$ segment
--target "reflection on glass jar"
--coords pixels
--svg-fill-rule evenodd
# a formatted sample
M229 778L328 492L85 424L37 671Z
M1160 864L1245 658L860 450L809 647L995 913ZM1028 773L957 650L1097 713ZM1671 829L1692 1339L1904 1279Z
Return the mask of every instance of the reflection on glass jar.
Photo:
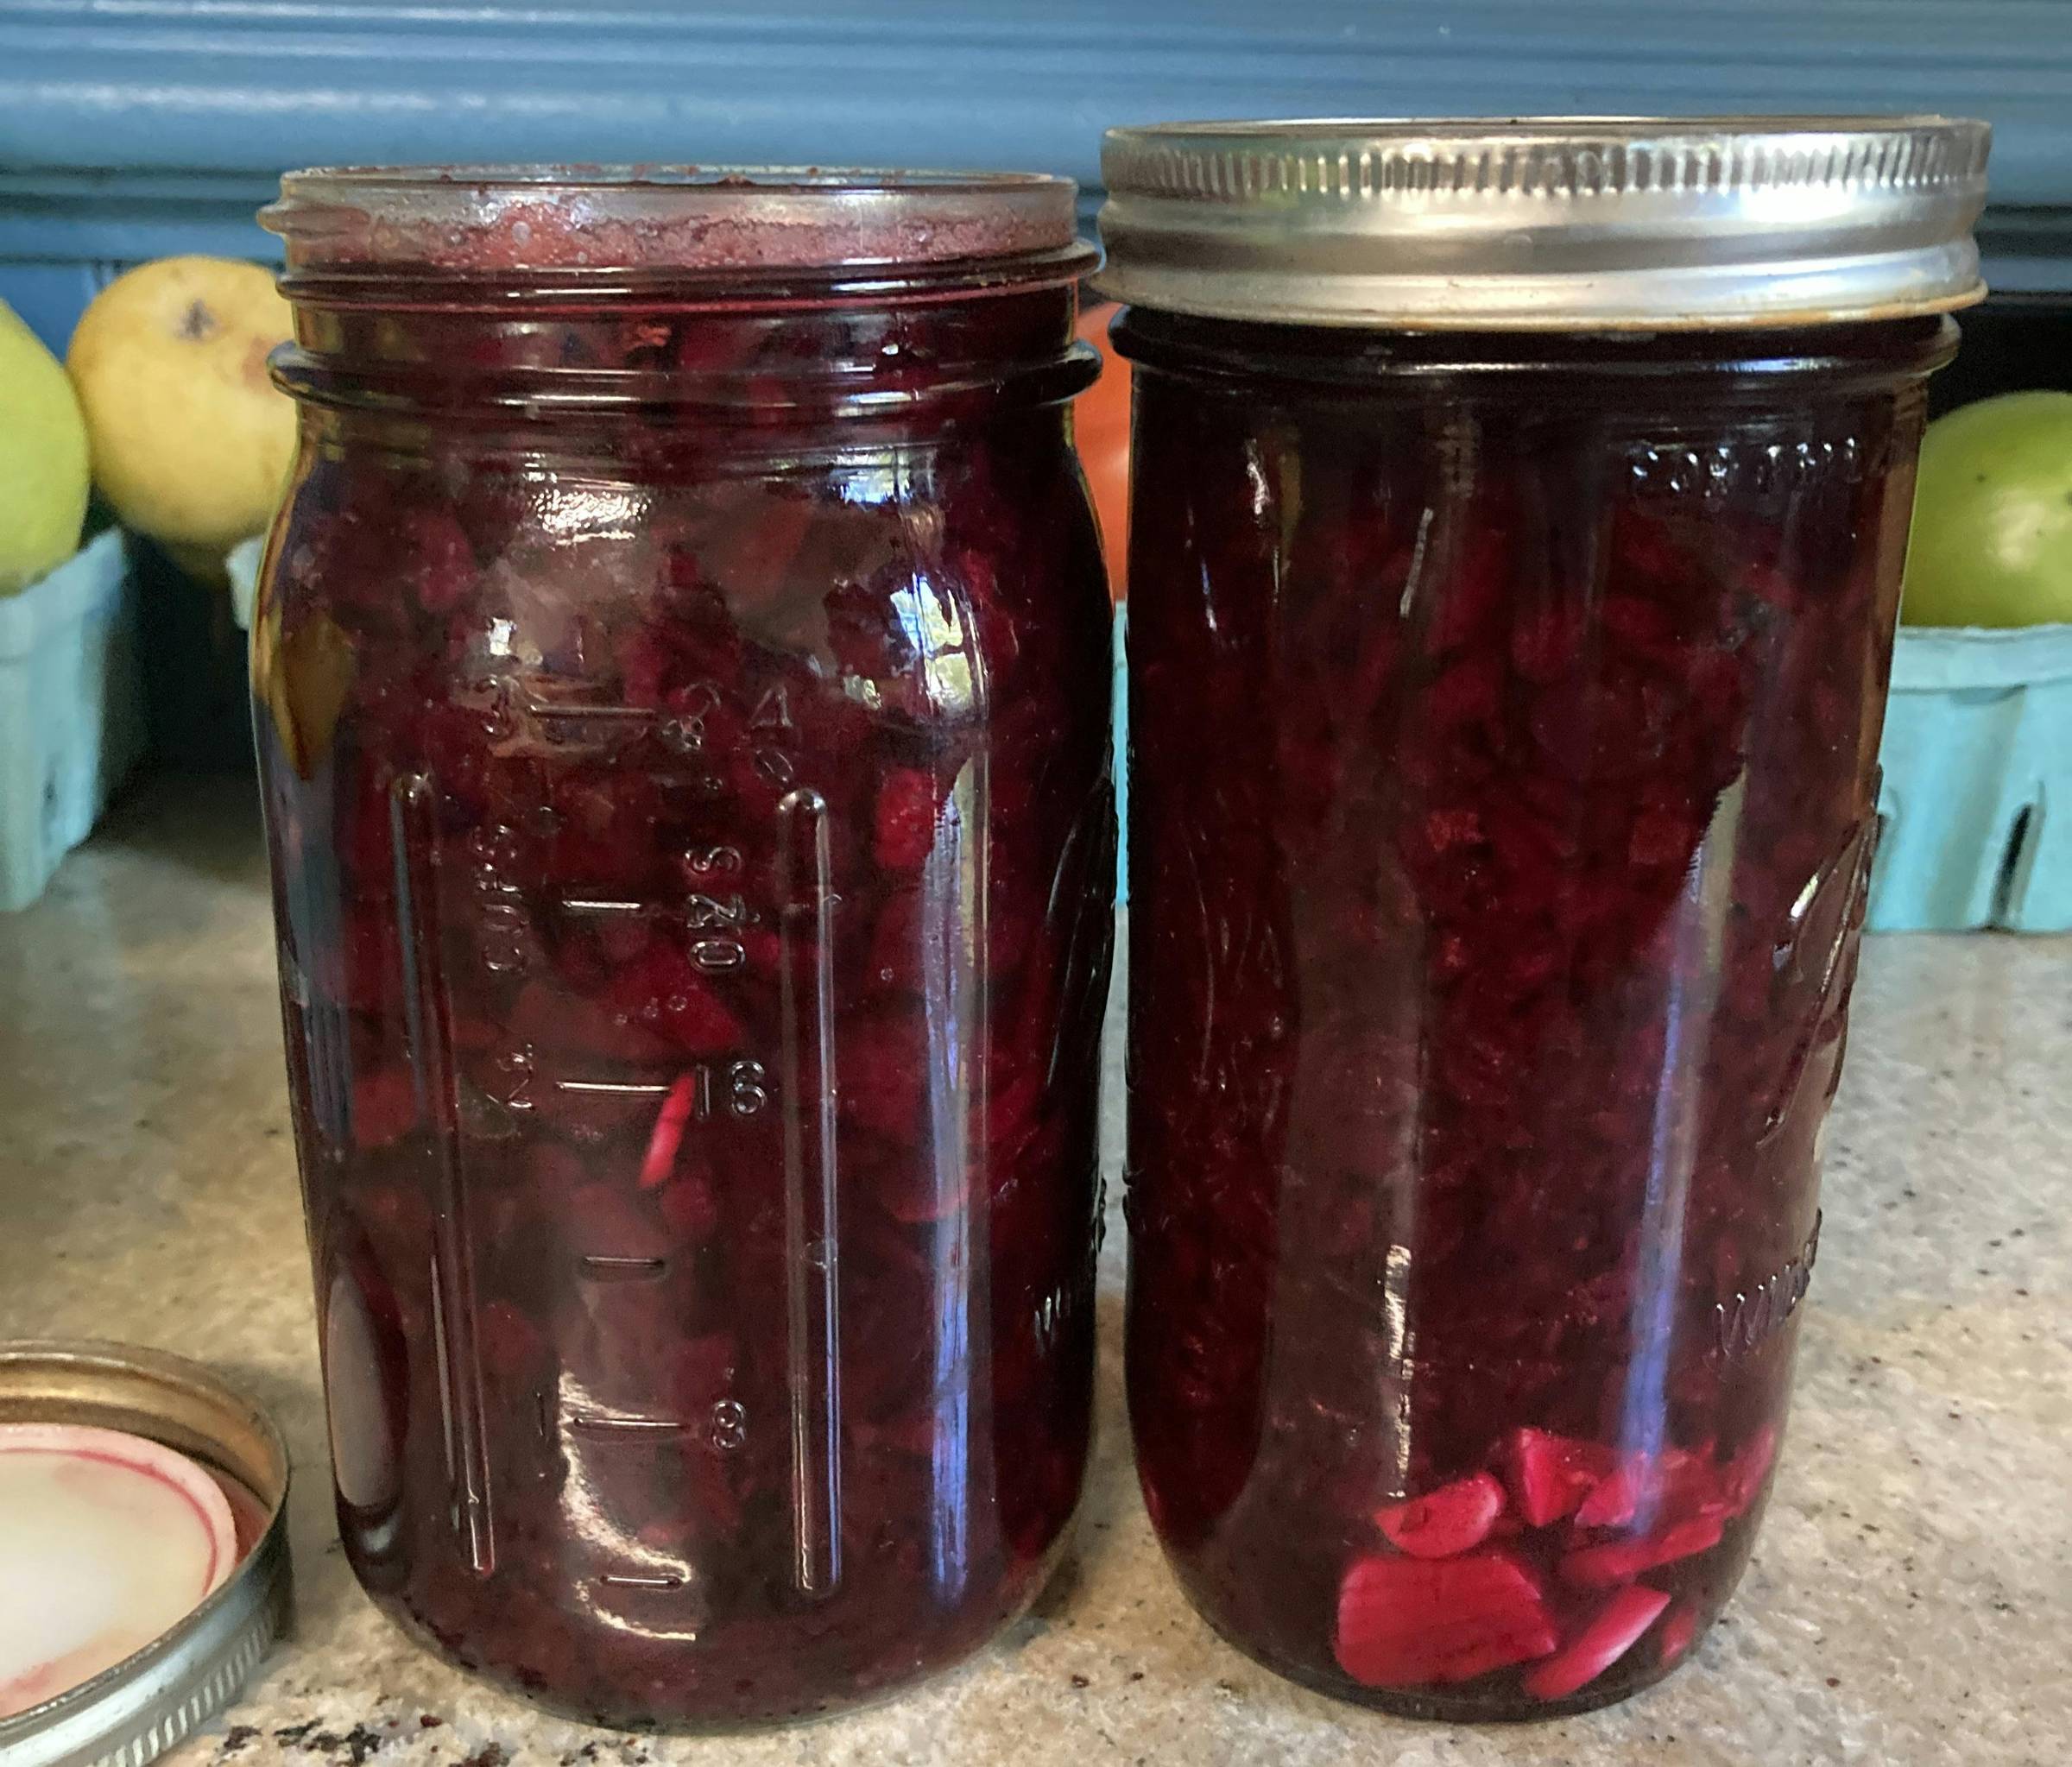
M1112 855L1103 573L1063 406L1092 371L1074 343L1072 192L1060 181L570 178L493 173L298 174L268 218L287 237L299 336L279 373L304 406L303 450L261 587L254 665L296 1126L325 1329L342 1530L357 1572L382 1604L456 1658L585 1718L724 1726L837 1709L957 1660L1031 1600L1059 1549L1083 1469L1090 1388L1097 1023L1106 986Z

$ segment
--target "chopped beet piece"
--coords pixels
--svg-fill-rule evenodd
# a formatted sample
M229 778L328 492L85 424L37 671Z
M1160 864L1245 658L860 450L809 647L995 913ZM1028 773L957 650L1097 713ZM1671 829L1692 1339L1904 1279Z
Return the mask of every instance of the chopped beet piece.
M1686 1654L1697 1636L1698 1625L1696 1612L1687 1606L1679 1606L1665 1616L1658 1632L1658 1652L1660 1662L1665 1666L1673 1665Z
M1346 1673L1364 1685L1396 1688L1461 1682L1545 1656L1559 1643L1542 1592L1527 1567L1503 1552L1486 1552L1443 1561L1379 1556L1357 1560L1348 1568L1339 1592L1336 1658Z
M656 1117L654 1127L644 1157L638 1180L641 1189L653 1189L667 1182L673 1171L679 1150L696 1103L698 1076L685 1073L674 1081Z
M486 1370L506 1379L515 1379L544 1366L546 1345L538 1328L524 1311L508 1300L496 1299L482 1306L477 1321L477 1352Z
M1721 1540L1725 1526L1718 1517L1702 1516L1672 1524L1658 1534L1633 1539L1582 1547L1567 1554L1559 1562L1559 1575L1565 1582L1582 1587L1607 1587L1649 1570L1709 1550Z
M1560 1650L1527 1672L1522 1684L1526 1692L1544 1701L1563 1699L1593 1682L1631 1648L1669 1604L1670 1595L1637 1584L1620 1590L1606 1602Z
M643 949L639 956L618 970L608 991L608 1004L618 1019L636 1025L690 1054L713 1055L731 1051L740 1040L743 1026L726 1001L723 984L696 965L691 952L708 942L692 939L682 943L654 938Z
M928 774L908 768L891 772L879 786L875 817L875 853L880 865L894 871L913 871L922 864L933 845L938 801L937 784Z
M1614 1468L1615 1458L1612 1451L1600 1444L1563 1437L1523 1425L1507 1438L1505 1460L1507 1476L1519 1513L1530 1527L1545 1527L1572 1514Z
M408 521L408 552L414 563L414 587L419 603L431 612L444 614L454 609L473 589L477 570L477 560L466 533L456 517L444 509L419 511Z
M1189 1592L1222 1632L1300 1680L1396 1710L1466 1721L1540 1712L1517 1662L1458 1680L1473 1651L1414 1658L1372 1614L1424 1612L1418 1576L1498 1551L1532 1578L1563 1637L1643 1573L1696 1631L1711 1622L1746 1562L1784 1412L1817 1208L1816 1134L1839 1070L1877 795L1875 765L1924 375L1948 346L1941 321L1872 323L1758 334L1415 336L1347 327L1267 327L1133 308L1114 334L1136 360L1129 652L1132 708L1128 1381L1133 1440L1150 1515ZM1563 1698L1608 1703L1664 1671L1661 1652L1615 1644Z
M352 1133L364 1145L376 1147L394 1142L420 1124L415 1082L407 1069L395 1067L372 1070L358 1076L353 1085Z
M714 1233L722 1222L721 1209L709 1175L701 1172L686 1175L679 1173L666 1183L657 1203L663 1221L685 1245L696 1245Z
M1488 1537L1505 1506L1503 1486L1489 1474L1482 1473L1439 1486L1420 1497L1387 1506L1376 1513L1376 1523L1386 1537L1403 1552L1420 1558L1441 1558L1469 1551Z
M1620 1526L1631 1522L1639 1509L1648 1470L1637 1456L1624 1461L1586 1494L1574 1512L1574 1523L1578 1527L1596 1529Z
M1715 1483L1712 1465L1707 1455L1671 1447L1656 1455L1630 1454L1620 1457L1612 1472L1591 1490L1574 1512L1574 1524L1580 1529L1602 1529L1624 1526L1639 1518L1644 1526L1655 1517L1686 1518L1712 1505Z
M1077 378L1070 279L1051 252L960 287L970 265L868 296L724 293L676 264L638 296L445 275L452 267L385 265L307 347L353 415L325 413L284 515L262 615L348 659L320 766L261 715L294 1109L320 1296L342 1279L380 1303L376 1400L347 1408L382 1440L338 1443L341 1465L394 1464L384 1499L341 1503L345 1550L376 1600L458 1661L591 1721L712 1728L800 1718L869 1699L973 1651L1041 1588L1077 1503L1091 1417L1098 1027L1112 916L1109 599L1061 401ZM559 207L546 192L522 223L551 244Z
M1738 1516L1750 1510L1761 1492L1773 1465L1778 1441L1778 1429L1773 1423L1764 1423L1721 1471L1720 1498L1730 1515Z

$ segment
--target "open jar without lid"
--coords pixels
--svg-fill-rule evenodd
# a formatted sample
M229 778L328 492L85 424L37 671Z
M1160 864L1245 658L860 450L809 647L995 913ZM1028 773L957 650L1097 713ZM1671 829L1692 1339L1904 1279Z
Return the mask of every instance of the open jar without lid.
M1106 291L1129 303L1115 335L1136 370L1131 556L1130 1408L1150 1513L1190 1595L1219 1631L1275 1669L1342 1696L1449 1720L1541 1717L1616 1701L1681 1661L1728 1598L1747 1559L1781 1442L1798 1317L1818 1244L1816 1138L1837 1080L1875 824L1877 750L1926 376L1955 347L1948 310L1975 298L1986 130L1935 119L1544 120L1513 123L1217 124L1117 131L1109 138Z
M1112 853L1103 573L1063 411L1093 369L1072 333L1081 247L1070 184L1042 178L742 171L459 168L293 174L267 222L285 236L297 337L276 371L304 406L301 457L268 550L255 623L255 675L295 1118L316 1275L341 1529L354 1569L382 1606L458 1660L584 1718L722 1727L835 1710L957 1661L1032 1600L1062 1545L1086 1453L1092 1356L1096 1041L1107 975Z

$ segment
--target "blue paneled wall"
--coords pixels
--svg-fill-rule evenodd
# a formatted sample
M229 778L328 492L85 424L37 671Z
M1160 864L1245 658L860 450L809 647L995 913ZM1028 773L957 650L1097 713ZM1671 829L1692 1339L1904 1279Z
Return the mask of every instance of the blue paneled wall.
M1254 0L765 0L735 9L645 0L545 0L532 5L388 0L0 0L0 291L55 344L105 267L180 249L263 256L272 244L250 221L282 167L311 163L517 159L876 162L1046 168L1096 182L1098 136L1106 124L1191 116L1624 110L1942 110L1987 116L1998 125L1989 268L2001 287L2072 287L2072 0L1316 0L1279 9Z

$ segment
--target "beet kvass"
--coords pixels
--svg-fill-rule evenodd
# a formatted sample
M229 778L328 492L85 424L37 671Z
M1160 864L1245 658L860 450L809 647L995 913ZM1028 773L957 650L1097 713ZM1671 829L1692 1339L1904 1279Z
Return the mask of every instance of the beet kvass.
M1929 121L1203 126L1110 135L1105 289L1130 304L1115 335L1135 367L1131 614L1130 1409L1151 1517L1191 1599L1227 1638L1295 1679L1406 1713L1461 1720L1541 1716L1614 1701L1668 1670L1717 1614L1745 1564L1780 1447L1797 1324L1818 1242L1816 1137L1838 1076L1875 821L1875 762L1926 376L1955 344L1947 309L1974 298L1986 130Z
M304 407L301 458L269 546L254 664L295 1123L314 1259L341 1526L357 1575L384 1607L458 1660L588 1719L717 1727L839 1709L956 1661L1032 1600L1061 1548L1088 1446L1098 1027L1107 976L1112 861L1105 579L1064 405L1094 372L1073 334L1078 245L1071 186L1054 179L485 171L296 174L267 219L286 238L298 334L278 373Z

